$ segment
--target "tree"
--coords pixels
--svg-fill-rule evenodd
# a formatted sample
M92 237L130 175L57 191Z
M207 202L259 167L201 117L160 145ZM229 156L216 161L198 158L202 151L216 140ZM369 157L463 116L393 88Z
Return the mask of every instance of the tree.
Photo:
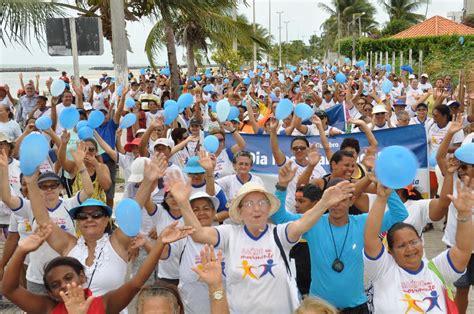
M340 16L340 26L339 24L341 38L351 35L353 30L356 28L354 23L350 28L349 23L353 20L354 14L364 14L360 16L361 28L363 32L368 32L376 30L377 23L374 18L376 11L375 7L367 0L331 0L331 5L319 2L318 7L329 14L329 18L325 20L321 26L324 34L324 40L332 43L336 42L338 31L338 12Z
M462 22L463 24L474 28L474 14L470 14L465 16Z
M378 1L389 16L390 21L396 20L408 22L410 26L418 23L424 20L425 16L421 14L413 13L421 8L423 4L427 4L430 2L427 0L378 0Z
M396 19L392 19L392 20L388 22L382 31L383 36L389 36L394 35L412 26L412 23L409 22L405 20Z
M242 56L236 51L232 49L228 50L221 49L217 49L215 53L212 55L212 59L220 66L223 67L228 70L234 71L234 72L239 70L241 65L245 62Z

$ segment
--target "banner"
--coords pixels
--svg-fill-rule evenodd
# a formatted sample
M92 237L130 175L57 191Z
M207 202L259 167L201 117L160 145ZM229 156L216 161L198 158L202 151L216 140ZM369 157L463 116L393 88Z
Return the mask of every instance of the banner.
M341 130L345 133L345 120L344 109L343 105L339 104L339 105L332 106L332 107L326 110L325 110L328 116L328 124Z
M389 146L398 145L406 147L412 151L417 157L419 164L417 175L413 183L425 197L429 191L429 175L427 159L427 143L426 132L424 126L420 124L398 128L394 128L375 131L373 132L378 142L378 152ZM265 185L272 190L278 173L278 168L272 154L269 135L261 135L241 134L247 144L245 150L249 151L253 156L253 172L272 181ZM333 152L339 150L342 142L345 138L355 138L360 142L361 152L358 162L362 161L364 148L368 146L367 138L364 133L353 133L334 136L328 138L330 147ZM278 136L279 149L288 157L292 157L291 147L291 143L293 136ZM329 174L329 162L326 157L320 141L319 136L306 136L307 140L311 143L316 143L320 149L320 153L322 157L320 163L326 170ZM226 138L228 148L235 143L231 135L227 133Z

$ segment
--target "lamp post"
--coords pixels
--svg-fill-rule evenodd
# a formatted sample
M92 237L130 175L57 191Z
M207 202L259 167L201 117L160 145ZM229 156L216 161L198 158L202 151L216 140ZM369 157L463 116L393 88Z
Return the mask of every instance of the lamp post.
M269 12L268 10L269 16L268 33L270 37L270 45L272 44L272 40L271 25L271 0L269 0ZM271 56L269 52L267 56L268 67L269 66L270 68L271 64Z
M361 16L365 15L365 12L360 12L362 13L357 13L353 14L353 18L351 22L349 22L347 26L349 30L350 25L353 24L359 19L359 38L361 35L361 22L360 20ZM354 62L356 61L355 42L355 33L356 32L352 31L352 62Z
M277 11L279 12L275 12L279 15L279 65L280 69L282 67L281 44L281 28L282 30L281 23L281 15L285 12L283 11Z
M284 21L284 22L286 25L286 41L284 42L288 43L289 42L288 33L288 24L291 22L289 21Z
M257 47L255 42L254 40L253 47L253 70L256 71L257 69ZM255 0L253 0L253 29L254 37L256 34L256 24L255 5Z

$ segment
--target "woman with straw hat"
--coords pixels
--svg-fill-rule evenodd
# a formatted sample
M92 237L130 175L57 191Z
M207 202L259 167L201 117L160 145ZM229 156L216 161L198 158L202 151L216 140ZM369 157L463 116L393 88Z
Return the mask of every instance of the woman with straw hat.
M353 184L344 182L326 190L321 200L297 221L276 226L268 224L269 217L278 210L280 206L284 206L274 195L266 191L262 185L251 182L244 184L232 202L230 208L230 217L239 224L222 225L214 227L202 227L193 211L189 201L191 190L191 186L187 183L176 173L172 173L167 176L167 184L176 201L180 205L185 223L196 229L192 237L195 242L213 245L223 251L226 258L226 263L224 271L227 279L227 299L229 300L230 312L239 313L292 313L299 304L296 285L288 276L289 270L287 257L291 248L328 208L340 201L351 197L354 190ZM286 177L292 177L297 169L292 169L290 161L280 169L279 178L283 183Z

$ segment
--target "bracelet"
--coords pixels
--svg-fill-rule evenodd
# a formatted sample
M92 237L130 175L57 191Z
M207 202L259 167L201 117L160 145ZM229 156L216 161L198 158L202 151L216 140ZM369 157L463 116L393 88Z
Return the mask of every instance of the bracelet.
M286 191L287 189L287 187L285 186L283 186L278 183L275 185L276 190L281 191Z
M473 219L471 218L473 217L461 217L457 216L456 218L457 222L461 223L465 223Z
M231 135L232 134L236 132L236 131L235 127L234 130L230 131Z
M225 293L224 289L220 290L217 290L211 293L210 292L210 297L214 300L219 301L223 299L224 297L224 291Z
M83 168L79 170L80 175L81 174L87 171L87 168Z

